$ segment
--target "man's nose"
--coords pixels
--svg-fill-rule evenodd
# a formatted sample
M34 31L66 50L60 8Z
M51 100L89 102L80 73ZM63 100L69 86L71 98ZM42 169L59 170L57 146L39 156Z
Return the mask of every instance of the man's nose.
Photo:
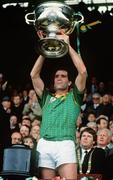
M60 75L57 79L57 80L61 80L61 76Z
M87 137L84 137L85 140L87 140Z

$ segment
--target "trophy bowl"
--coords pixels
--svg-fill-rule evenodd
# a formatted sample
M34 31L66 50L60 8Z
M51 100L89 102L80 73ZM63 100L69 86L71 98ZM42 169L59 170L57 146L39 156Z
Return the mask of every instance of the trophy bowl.
M25 20L27 24L33 24L37 32L39 38L37 51L38 49L39 53L45 57L50 58L58 58L64 56L68 51L68 44L63 41L63 38L62 40L57 38L57 35L61 34L61 32L62 32L67 35L71 34L73 31L76 25L84 20L84 18L80 12L76 13L75 13L74 9L73 9L69 6L67 4L55 1L50 1L52 2L45 2L38 5L32 13L29 13L25 15Z

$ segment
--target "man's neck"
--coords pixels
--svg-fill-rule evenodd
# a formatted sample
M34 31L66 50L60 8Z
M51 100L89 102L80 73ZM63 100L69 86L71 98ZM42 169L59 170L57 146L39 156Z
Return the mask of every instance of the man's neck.
M84 146L81 146L81 148L88 151L92 149L94 147L92 146L88 147Z
M105 149L107 145L97 145L97 147L104 149Z
M63 96L67 95L68 91L66 90L64 91L56 91L55 93L55 97L57 97L60 96L58 97Z

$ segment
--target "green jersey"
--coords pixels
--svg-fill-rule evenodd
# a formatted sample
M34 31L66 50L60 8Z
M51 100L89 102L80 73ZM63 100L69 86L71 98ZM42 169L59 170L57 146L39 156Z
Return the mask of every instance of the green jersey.
M76 121L81 109L82 101L83 97L83 93L80 93L77 88L75 85L74 88L69 91L65 96L62 96L58 98L54 97L54 95L49 92L50 91L44 90L42 97L39 102L40 102L42 109L42 121L41 125L40 134L41 138L43 138L47 140L55 141L68 140L75 140Z

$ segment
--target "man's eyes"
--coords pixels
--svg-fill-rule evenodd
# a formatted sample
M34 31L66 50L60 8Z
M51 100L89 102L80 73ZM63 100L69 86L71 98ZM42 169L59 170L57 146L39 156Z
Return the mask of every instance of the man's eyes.
M66 75L56 75L55 78L62 77L66 77Z

